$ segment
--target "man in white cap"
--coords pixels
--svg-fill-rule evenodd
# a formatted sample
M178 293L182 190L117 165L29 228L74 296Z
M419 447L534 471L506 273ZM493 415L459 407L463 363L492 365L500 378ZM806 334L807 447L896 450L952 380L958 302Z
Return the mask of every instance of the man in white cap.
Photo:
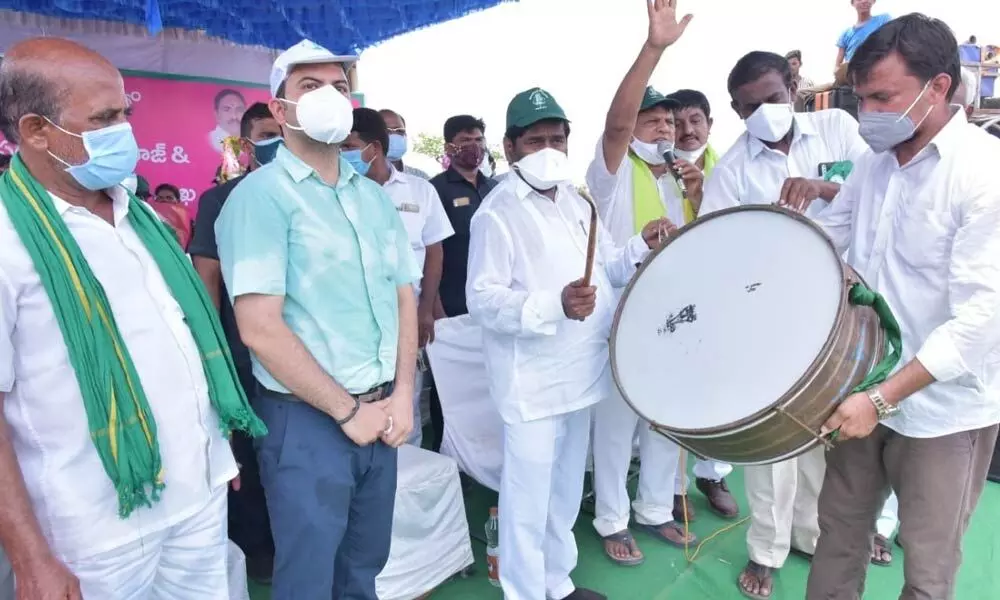
M233 302L239 332L252 354L254 376L259 386L254 405L271 433L258 444L260 470L275 542L273 600L328 598L376 600L375 578L388 560L396 482L396 448L405 442L414 423L411 402L416 361L416 309L412 285L421 278L404 227L391 200L378 184L361 175L341 156L340 145L348 138L354 122L346 66L355 58L339 56L305 40L277 57L271 76L271 110L283 131L285 143L270 163L253 172L232 192L215 225L223 278Z

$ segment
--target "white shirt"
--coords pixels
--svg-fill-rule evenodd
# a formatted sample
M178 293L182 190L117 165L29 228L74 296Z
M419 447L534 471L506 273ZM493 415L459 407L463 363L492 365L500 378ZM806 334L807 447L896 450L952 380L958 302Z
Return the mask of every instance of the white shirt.
M595 156L587 171L586 180L588 188L598 206L601 217L616 244L623 244L635 234L633 177L634 167L632 160L626 154L615 174L609 172L604 155L603 138L598 140ZM668 172L656 179L660 200L664 206L666 218L679 227L685 224L682 193L672 174Z
M893 152L867 154L859 161L827 212L818 220L841 250L848 250L848 263L888 302L902 330L903 354L900 367L915 358L938 380L900 403L901 413L884 424L904 435L918 438L937 437L1000 423L1000 191L996 177L1000 141L968 122L960 110L932 142L902 168Z
M128 209L123 190L114 194L114 227L88 211L53 197L53 201L108 298L117 325L137 371L156 424L166 486L159 501L150 508L138 508L125 521L118 516L117 495L92 443L82 396L53 309L29 255L0 203L0 392L5 393L4 414L12 433L14 447L39 524L57 558L66 561L81 559L132 542L176 524L206 507L213 491L238 474L235 462L210 403L200 355L180 308L151 257L126 218Z
M223 129L221 125L217 125L208 135L209 142L216 152L221 153L223 152L223 141L228 137L233 136L229 132Z
M725 208L751 204L773 204L778 201L781 189L786 179L793 177L820 179L819 168L821 164L845 161L855 161L867 151L868 147L858 132L858 124L845 110L830 109L822 111L795 114L793 137L788 156L769 147L745 131L719 161L706 181L699 216ZM806 217L815 218L828 207L827 201L817 197L806 210Z
M423 272L426 254L426 247L438 243L455 234L435 188L426 180L410 174L400 172L390 165L391 175L383 187L395 206L403 222L420 271ZM421 291L421 282L417 281L414 286L418 299Z
M616 248L602 224L598 231L598 245L591 285L597 286L595 312L582 322L566 318L560 297L564 287L584 275L591 209L570 185L559 185L555 202L533 190L519 178L508 177L488 195L472 219L466 294L471 319L482 327L491 394L503 419L509 423L525 422L579 410L591 406L611 393L609 358L609 336L616 304L613 286L625 286L649 250L640 235L633 236L623 248Z

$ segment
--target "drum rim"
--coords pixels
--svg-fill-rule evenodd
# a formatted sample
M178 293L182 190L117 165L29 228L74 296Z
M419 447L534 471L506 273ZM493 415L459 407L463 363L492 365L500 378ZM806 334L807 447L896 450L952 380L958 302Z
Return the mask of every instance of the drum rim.
M661 246L648 254L624 289L615 312L609 342L609 349L612 377L619 394L630 408L654 427L678 436L722 433L729 429L751 425L766 417L778 407L785 407L796 397L793 391L809 379L809 374L814 371L831 349L847 315L849 287L854 279L830 238L820 227L802 214L774 205L743 205L719 210L695 219L682 227ZM748 416L722 426L693 429L685 429L668 426L650 419L634 404L622 386L618 369L616 350L618 329L624 306L635 284L654 259L671 244L698 224L720 217L739 212L761 212L776 213L791 217L817 232L837 258L838 266L844 284L841 289L837 312L832 328L818 354L799 378L774 402Z

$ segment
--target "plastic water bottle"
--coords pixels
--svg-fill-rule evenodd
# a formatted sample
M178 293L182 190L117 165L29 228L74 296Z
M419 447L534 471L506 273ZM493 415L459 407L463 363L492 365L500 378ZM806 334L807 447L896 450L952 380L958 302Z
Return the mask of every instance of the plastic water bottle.
M499 572L499 557L498 510L496 506L489 509L489 518L485 525L485 532L487 540L487 569L488 579L491 584L496 587L500 587Z

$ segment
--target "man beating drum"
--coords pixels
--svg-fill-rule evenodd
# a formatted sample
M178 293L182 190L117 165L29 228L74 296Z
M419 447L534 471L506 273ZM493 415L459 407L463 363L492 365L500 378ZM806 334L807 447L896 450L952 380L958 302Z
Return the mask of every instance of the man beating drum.
M728 207L755 204L772 204L780 200L814 219L829 209L828 203L839 192L839 184L821 181L821 168L840 162L857 160L869 149L858 133L858 125L847 113L838 109L809 113L794 113L791 104L792 74L783 56L767 52L751 52L738 61L728 78L731 106L745 122L747 130L720 160L706 183L700 216ZM782 567L791 550L810 556L814 552L819 534L816 507L825 468L824 449L819 448L778 464L745 467L745 481L751 521L747 536L749 560L739 579L739 586L744 595L757 599L769 598L772 590L772 573Z
M567 153L569 123L562 109L548 92L536 88L517 94L508 107L504 150L514 160L511 174L487 196L472 220L466 296L471 319L482 327L484 349L490 376L490 392L504 422L504 456L499 498L501 583L506 600L598 600L606 596L574 585L569 575L576 566L577 550L572 528L579 514L591 427L591 407L609 395L613 386L609 362L609 336L615 305L614 287L624 286L636 271L636 265L674 229L666 219L654 219L619 248L571 184Z
M808 599L853 600L862 596L873 523L879 507L891 488L897 492L906 577L900 599L954 599L956 574L961 560L961 541L984 485L1000 423L1000 189L996 184L996 157L1000 155L1000 141L967 122L964 111L950 104L960 79L957 40L943 21L912 13L885 24L859 47L847 70L861 101L860 132L874 151L857 160L854 171L830 207L816 218L854 269L890 304L901 327L903 366L875 389L849 396L826 423L825 430L838 432L838 444L827 455L827 472L819 502L820 537L808 583Z

